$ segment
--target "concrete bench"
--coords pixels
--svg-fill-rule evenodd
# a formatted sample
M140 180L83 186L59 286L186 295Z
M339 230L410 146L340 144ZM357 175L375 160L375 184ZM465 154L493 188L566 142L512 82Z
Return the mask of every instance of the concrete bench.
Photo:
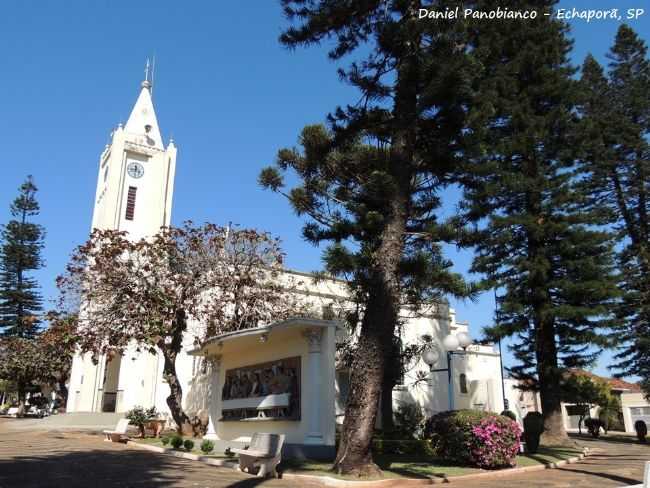
M274 394L263 396L237 399L225 400L222 403L222 411L227 410L251 410L255 409L258 413L257 418L267 418L268 411L277 409L279 418L284 416L284 409L288 408L290 404L290 393L284 393L282 394Z
M285 434L254 433L252 437L250 446L246 449L232 449L232 452L239 454L239 470L251 473L253 468L259 467L257 477L266 477L267 473L277 477L277 466L281 460L281 452L285 437Z
M126 433L129 424L129 420L125 418L119 420L114 430L104 430L103 433L105 436L105 441L119 442L123 441L128 440L128 436Z

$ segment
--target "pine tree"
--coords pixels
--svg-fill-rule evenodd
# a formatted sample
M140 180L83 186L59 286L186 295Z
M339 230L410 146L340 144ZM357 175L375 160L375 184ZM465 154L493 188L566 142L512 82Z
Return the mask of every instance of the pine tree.
M382 389L386 398L393 396L386 385L392 383L395 333L401 306L406 302L432 301L446 291L465 296L469 290L458 276L450 272L451 263L443 257L440 242L452 240L456 235L435 217L440 205L440 192L457 160L459 138L464 119L463 101L467 94L468 57L460 40L462 24L417 20L420 1L376 0L371 2L282 0L288 19L298 22L281 36L281 42L288 47L314 44L331 37L336 42L328 55L336 61L358 49L368 56L339 71L343 78L362 92L359 104L338 109L330 117L330 130L320 126L307 126L300 137L301 150L280 150L277 167L265 169L260 178L263 186L285 193L282 172L293 169L300 182L286 194L298 214L312 217L304 229L305 238L314 243L330 242L324 256L327 271L351 277L352 289L363 309L344 422L334 469L343 473L370 474L379 471L372 461L370 449Z
M562 418L560 384L565 368L584 367L593 362L600 347L606 345L601 329L610 325L610 311L617 292L613 268L613 243L610 235L596 229L605 222L604 213L577 189L581 177L576 162L576 149L581 147L574 116L577 91L568 57L571 46L565 25L549 17L540 15L537 19L524 22L484 22L473 41L474 54L482 66L475 81L480 90L470 109L471 126L466 130L468 163L464 206L467 218L476 223L478 229L474 239L477 253L471 270L486 275L487 283L500 291L498 323L485 331L492 340L511 336L515 342L512 349L518 362L511 370L514 376L531 381L540 393L545 430L544 442L561 443L567 440ZM555 1L523 2L518 8L551 11Z
M650 396L650 225L648 217L650 210L650 146L647 139L650 133L650 61L647 56L647 46L630 27L624 25L619 28L614 44L608 56L610 61L607 75L594 58L589 55L583 66L581 84L584 96L581 112L586 139L590 142L588 153L584 161L584 167L589 173L586 188L594 199L610 211L612 225L618 232L621 243L618 258L625 295L618 313L620 322L614 334L619 350L617 367L619 375L635 375L641 377L644 391Z
M16 336L24 338L31 338L37 333L40 313L42 309L42 301L37 282L29 273L42 267L41 251L43 247L44 228L30 220L39 214L39 205L35 197L37 189L30 175L19 189L19 196L15 199L10 208L13 219L3 227L1 234L2 242L0 249L0 328L4 335Z

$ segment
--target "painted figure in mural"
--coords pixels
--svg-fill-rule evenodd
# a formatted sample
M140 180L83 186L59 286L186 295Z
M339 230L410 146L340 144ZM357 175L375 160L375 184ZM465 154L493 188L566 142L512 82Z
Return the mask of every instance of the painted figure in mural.
M290 383L290 379L284 372L282 365L278 365L274 366L275 372L270 384L270 389L272 394L278 394L287 393L289 389Z
M250 394L253 397L260 396L260 375L258 371L253 372L253 379Z
M289 420L298 420L300 416L300 358L296 357L274 362L249 366L226 371L222 393L222 400L229 400L265 397L271 395L277 395L288 394L288 406L270 408L263 413L268 417L285 417ZM240 420L260 416L258 409L247 406L222 410L223 419L234 420Z

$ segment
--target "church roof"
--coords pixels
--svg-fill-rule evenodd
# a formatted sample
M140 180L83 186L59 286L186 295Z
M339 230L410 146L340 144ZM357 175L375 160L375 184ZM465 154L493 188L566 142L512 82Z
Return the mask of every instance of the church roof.
M146 137L148 145L155 147L162 150L164 148L157 119L153 104L151 90L151 83L146 80L143 81L141 90L124 129L128 133Z

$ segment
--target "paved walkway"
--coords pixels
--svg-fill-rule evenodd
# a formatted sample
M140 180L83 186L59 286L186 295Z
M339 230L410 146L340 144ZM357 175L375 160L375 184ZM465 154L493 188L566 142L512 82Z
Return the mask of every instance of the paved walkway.
M650 461L650 445L642 445L634 442L632 438L625 442L602 439L597 441L590 438L582 437L577 441L582 445L588 447L593 450L593 454L576 464L569 464L558 468L493 478L487 478L455 482L449 486L461 488L502 488L506 487L539 488L609 488L641 483L643 478L643 468L645 461Z
M124 445L104 442L99 435L59 431L40 431L10 428L9 422L20 422L24 420L0 419L0 488L138 488L142 487L243 488L313 488L314 485L273 479L263 480L230 470L131 448Z
M261 480L229 470L131 448L123 445L104 442L99 435L66 431L52 431L17 429L19 420L0 418L0 488L137 488L141 487L244 488L314 488L322 485L286 480ZM452 479L451 488L499 488L510 487L533 488L613 488L641 482L644 462L650 459L650 445L643 445L633 442L596 441L586 438L579 441L595 452L583 461L556 469L462 481Z

